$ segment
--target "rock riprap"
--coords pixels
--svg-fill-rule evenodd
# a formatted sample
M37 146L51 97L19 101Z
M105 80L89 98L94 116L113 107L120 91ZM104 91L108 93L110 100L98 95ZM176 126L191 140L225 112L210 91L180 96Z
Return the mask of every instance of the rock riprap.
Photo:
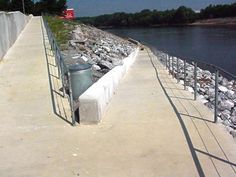
M218 104L217 108L218 112L218 121L226 125L228 130L230 131L231 135L236 135L236 81L232 79L232 80L226 78L221 75L219 76L218 95ZM197 67L197 92L198 94L197 99L200 101L210 109L214 111L215 93L215 73L211 73L210 71L201 69L200 67ZM170 66L171 72L177 79L177 75L180 79L180 83L184 84L184 61L178 58L179 68L179 74L177 74L177 62L177 57L170 57ZM193 93L194 91L194 68L193 64L186 63L186 80L187 90ZM166 59L166 54L160 51L154 51L163 64L165 65ZM169 66L169 62L168 63Z
M102 77L105 74L116 66L123 64L123 59L127 57L135 50L137 46L127 40L123 39L119 37L109 33L87 25L82 24L80 25L76 25L71 33L71 39L68 44L63 46L62 53L65 59L65 62L67 66L79 64L87 63L92 65L93 76L95 81Z

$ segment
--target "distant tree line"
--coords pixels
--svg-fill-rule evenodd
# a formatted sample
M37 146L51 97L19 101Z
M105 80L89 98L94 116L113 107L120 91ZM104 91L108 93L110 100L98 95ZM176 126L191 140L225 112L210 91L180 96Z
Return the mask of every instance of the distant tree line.
M186 24L194 22L199 19L215 18L222 17L236 17L236 3L229 5L211 5L201 10L199 14L195 12L190 8L182 6L177 9L168 10L162 11L152 10L145 9L140 12L136 13L126 13L122 12L120 13L108 14L95 17L83 17L77 18L79 21L96 26L105 26L120 27L143 26L169 25L182 24Z
M204 19L213 18L230 17L236 17L236 3L234 3L230 5L227 4L223 5L211 5L207 7L206 8L201 10L200 17L200 18Z
M44 13L56 15L61 15L62 13L66 8L66 0L40 0L35 2L34 0L24 0L25 10L26 13L29 14L37 15L41 15L41 13ZM23 11L22 4L22 0L0 0L0 11Z

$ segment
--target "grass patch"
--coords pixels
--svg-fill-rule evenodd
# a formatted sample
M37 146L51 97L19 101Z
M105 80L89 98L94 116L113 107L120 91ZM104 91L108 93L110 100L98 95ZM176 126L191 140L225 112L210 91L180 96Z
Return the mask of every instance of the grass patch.
M61 19L57 17L47 16L45 16L46 21L47 21L50 28L54 35L59 46L62 44L67 44L68 42L71 38L71 31L74 30L76 24L77 25L80 23L73 21L69 20Z

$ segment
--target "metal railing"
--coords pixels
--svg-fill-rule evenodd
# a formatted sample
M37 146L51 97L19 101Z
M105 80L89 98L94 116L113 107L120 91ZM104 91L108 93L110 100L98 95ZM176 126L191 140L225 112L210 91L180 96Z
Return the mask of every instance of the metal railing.
M68 68L65 63L64 59L59 48L56 40L54 35L51 30L44 16L42 16L42 20L47 34L49 43L52 51L55 57L56 64L58 69L58 76L62 83L62 87L63 97L67 97L70 104L72 120L72 123L73 127L76 123L75 112L75 104L73 98L72 88L71 81L71 73L70 73Z
M230 100L233 102L235 101L226 94L228 93L220 92L219 91L219 86L221 86L219 78L221 78L221 80L225 80L230 81L227 79L231 79L232 84L233 82L233 87L235 87L236 89L236 76L215 65L203 62L192 60L187 60L185 59L183 60L177 57L172 56L167 53L155 49L155 48L151 47L150 48L153 53L161 62L168 71L170 75L171 75L177 80L177 84L181 80L183 81L184 89L186 90L188 86L193 88L194 94L194 100L196 100L198 95L204 95L202 94L201 93L201 88L200 84L204 84L204 82L210 87L214 88L213 99L208 99L209 103L213 106L212 108L214 111L214 122L217 122L217 117L220 115L219 108L220 103L225 100ZM211 78L203 77L199 77L200 72L198 72L202 70L210 73ZM233 128L236 128L236 126L233 124L231 119L229 118L228 120ZM221 97L218 96L220 95Z
M212 82L207 84L211 85L209 86L214 86L214 99L208 100L211 104L214 111L214 122L217 122L217 118L219 115L219 104L222 100L219 99L219 94L223 95L229 99L230 99L225 93L221 92L219 93L219 78L228 79L232 79L236 88L236 76L235 76L221 68L212 64L207 63L193 60L183 60L177 57L171 55L167 53L155 49L155 48L148 46L151 50L157 57L168 71L171 76L176 79L178 84L182 79L185 90L188 87L192 87L194 94L194 100L196 100L197 96L200 91L199 85L201 82ZM47 22L43 16L42 17L43 21L48 37L49 42L51 47L51 49L55 56L55 60L58 68L58 73L60 80L61 78L62 83L63 97L68 96L69 103L70 103L72 119L72 125L75 125L76 121L75 116L75 105L72 94L71 78L71 74L69 70L64 61L64 59L61 53L55 38ZM214 78L208 78L207 77L205 81L201 81L201 78L198 77L200 68L202 68L206 71L211 70L211 75L212 77L214 74Z

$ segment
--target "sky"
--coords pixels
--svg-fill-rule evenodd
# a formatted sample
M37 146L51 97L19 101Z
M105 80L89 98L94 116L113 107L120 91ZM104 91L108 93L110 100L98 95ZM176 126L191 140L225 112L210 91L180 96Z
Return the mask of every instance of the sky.
M67 0L67 4L69 8L74 8L76 12L76 16L78 17L87 16L95 16L104 14L108 14L116 12L138 12L144 9L151 9L164 10L168 9L177 8L180 6L184 5L185 6L190 7L194 10L199 10L211 4L228 4L236 2L236 0Z

